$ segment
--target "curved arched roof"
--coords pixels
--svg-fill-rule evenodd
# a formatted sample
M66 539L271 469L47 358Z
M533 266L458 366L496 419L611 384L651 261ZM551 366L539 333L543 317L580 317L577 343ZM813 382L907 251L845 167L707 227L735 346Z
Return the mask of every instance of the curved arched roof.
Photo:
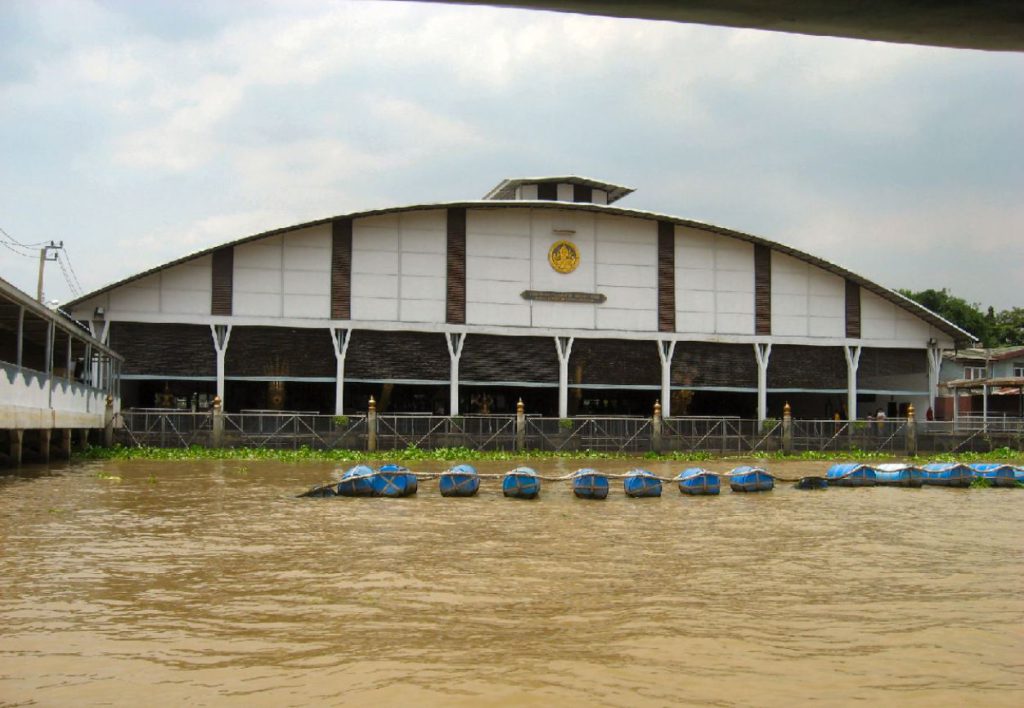
M356 219L415 211L460 208L480 210L512 208L538 208L589 211L612 215L671 222L676 225L691 227L765 246L838 275L914 314L954 339L957 343L978 341L976 337L916 302L891 289L884 287L831 262L783 244L750 234L696 221L654 212L588 203L529 200L504 201L500 200L473 200L397 206L342 214L258 233L195 252L120 280L89 293L66 304L69 309L96 296L158 272L219 250L305 228L329 224L339 219Z

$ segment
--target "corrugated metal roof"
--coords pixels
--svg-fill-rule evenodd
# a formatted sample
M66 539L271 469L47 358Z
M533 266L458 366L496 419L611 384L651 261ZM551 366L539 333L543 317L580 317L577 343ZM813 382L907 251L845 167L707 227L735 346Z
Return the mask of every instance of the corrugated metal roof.
M422 210L457 208L477 209L520 208L538 208L587 211L652 220L665 220L677 225L696 228L757 244L761 244L855 282L861 287L912 313L953 338L958 343L978 342L976 337L902 294L873 282L831 262L783 244L742 232L697 221L653 212L587 203L577 203L546 201L507 201L491 199L484 201L464 201L409 205L348 213L279 228L256 234L198 251L107 285L66 304L69 309L98 295L160 271L208 254L225 247L234 246L300 229L328 224L337 219L348 218L362 218Z

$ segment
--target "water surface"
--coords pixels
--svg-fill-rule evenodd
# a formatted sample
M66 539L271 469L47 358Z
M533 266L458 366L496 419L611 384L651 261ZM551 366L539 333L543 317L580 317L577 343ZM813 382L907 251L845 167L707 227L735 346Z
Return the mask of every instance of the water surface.
M504 500L496 481L487 481L476 499L442 499L434 482L422 482L418 496L406 499L298 499L293 495L332 475L329 465L225 462L176 463L131 461L44 468L0 477L0 704L33 705L354 705L759 705L1024 705L1023 490L869 489L794 490L787 484L765 494L685 498L669 487L661 499L626 499L619 483L606 501L576 500L566 484L545 484L540 501ZM825 463L785 463L770 468L781 475L824 474ZM582 462L537 464L543 473L562 474ZM607 472L625 471L627 462L597 462ZM653 465L654 472L673 475L682 465ZM502 472L508 464L480 464L481 471Z

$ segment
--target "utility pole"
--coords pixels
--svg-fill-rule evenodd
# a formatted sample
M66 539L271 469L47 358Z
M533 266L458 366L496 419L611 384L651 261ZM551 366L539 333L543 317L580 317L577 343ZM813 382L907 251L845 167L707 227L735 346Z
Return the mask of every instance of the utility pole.
M45 304L43 294L44 268L46 261L56 261L58 257L56 251L63 248L63 241L56 243L52 241L48 244L40 249L40 258L38 276L37 295L37 299L41 304ZM54 251L52 255L48 252Z

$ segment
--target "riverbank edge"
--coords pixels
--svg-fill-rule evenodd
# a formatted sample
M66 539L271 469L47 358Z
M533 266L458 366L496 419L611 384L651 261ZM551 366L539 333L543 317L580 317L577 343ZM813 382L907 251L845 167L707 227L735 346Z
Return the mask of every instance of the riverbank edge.
M460 447L424 449L413 446L394 450L381 450L371 453L359 450L337 449L328 450L303 447L292 449L254 448L210 448L198 446L182 448L130 447L116 445L112 447L90 447L73 455L71 460L145 460L149 461L220 460L298 462L354 462L372 460L399 462L443 461L460 462L485 461L503 461L625 459L641 459L659 462L699 462L723 460L808 461L845 461L854 460L901 461L918 463L931 462L995 462L1024 465L1024 451L1007 448L1000 448L986 453L937 453L933 455L908 457L855 449L836 451L808 451L792 454L778 452L750 453L742 455L724 455L707 452L673 452L661 454L649 452L642 455L588 450L555 452L537 450L515 451L483 451Z

